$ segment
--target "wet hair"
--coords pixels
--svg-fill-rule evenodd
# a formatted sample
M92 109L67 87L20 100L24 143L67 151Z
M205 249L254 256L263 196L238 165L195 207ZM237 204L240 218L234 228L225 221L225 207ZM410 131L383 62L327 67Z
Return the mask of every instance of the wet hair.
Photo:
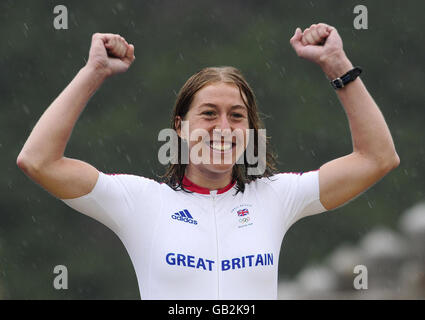
M257 166L258 164L253 165L248 163L246 157L246 149L243 155L244 159L243 164L235 163L232 170L232 180L236 182L236 186L237 192L244 192L245 184L262 177L269 177L276 173L276 157L269 147L270 138L259 134L258 130L264 128L263 124L259 116L256 100L254 93L242 74L237 68L229 66L224 66L220 67L210 67L204 68L190 77L180 90L177 96L171 119L171 127L176 131L176 120L178 116L183 120L189 110L195 94L204 87L213 83L230 83L237 86L248 112L249 129L254 129L253 144L254 142L254 155L258 157L258 139L264 139L266 147L266 155L263 166L266 170L260 175L248 175L248 168ZM178 158L169 165L165 173L161 178L165 183L175 190L185 190L182 183L185 174L186 164L181 164L181 148L187 145L178 136L178 155L172 155Z

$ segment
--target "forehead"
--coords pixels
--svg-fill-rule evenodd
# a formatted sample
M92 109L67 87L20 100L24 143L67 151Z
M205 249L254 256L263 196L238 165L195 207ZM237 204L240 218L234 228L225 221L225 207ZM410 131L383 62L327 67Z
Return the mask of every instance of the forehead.
M203 103L211 103L219 106L238 105L245 105L244 101L241 96L239 88L236 84L230 83L219 82L206 85L195 94L192 104L195 106L199 106Z

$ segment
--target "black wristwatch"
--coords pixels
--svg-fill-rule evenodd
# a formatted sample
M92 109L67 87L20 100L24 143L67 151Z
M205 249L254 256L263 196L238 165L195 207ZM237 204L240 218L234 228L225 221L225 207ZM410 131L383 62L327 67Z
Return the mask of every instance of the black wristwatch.
M342 88L354 80L361 74L362 70L360 67L356 66L351 70L346 73L342 76L331 81L330 82L333 88L337 90Z

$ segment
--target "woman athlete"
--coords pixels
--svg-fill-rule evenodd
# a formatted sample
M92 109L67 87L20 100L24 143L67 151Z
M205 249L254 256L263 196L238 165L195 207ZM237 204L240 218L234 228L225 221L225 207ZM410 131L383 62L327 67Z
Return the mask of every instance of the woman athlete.
M108 77L127 70L135 60L134 47L118 34L93 34L88 62L43 114L32 131L17 159L17 164L30 178L71 207L101 222L114 231L125 245L135 268L142 299L277 299L278 260L283 237L291 225L303 217L337 208L362 193L399 165L400 161L395 149L390 132L380 111L357 74L347 72L354 69L343 49L342 41L336 29L320 22L304 30L297 28L290 42L297 55L318 64L329 79L334 81L337 95L347 115L353 143L353 151L349 154L326 163L316 170L304 173L275 173L271 154L266 151L264 172L250 174L246 156L248 143L247 130L252 129L258 139L261 126L253 92L239 71L231 67L206 68L191 76L179 92L172 117L172 127L178 135L179 146L185 146L190 154L199 155L197 162L190 156L188 163L183 163L179 152L179 160L168 167L163 184L137 175L105 174L89 164L79 160L64 157L64 152L75 123L92 95ZM242 133L226 141L214 134L217 130ZM259 142L254 138L254 149L260 154ZM200 131L195 140L190 137ZM230 161L223 159L230 154Z

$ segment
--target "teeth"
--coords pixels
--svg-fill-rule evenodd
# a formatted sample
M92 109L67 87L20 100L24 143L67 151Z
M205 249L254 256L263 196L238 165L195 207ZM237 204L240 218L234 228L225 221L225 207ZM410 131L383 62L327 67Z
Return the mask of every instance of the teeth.
M228 143L224 142L225 143L217 142L212 142L210 145L212 149L219 151L226 151L231 149L232 147L232 143Z

